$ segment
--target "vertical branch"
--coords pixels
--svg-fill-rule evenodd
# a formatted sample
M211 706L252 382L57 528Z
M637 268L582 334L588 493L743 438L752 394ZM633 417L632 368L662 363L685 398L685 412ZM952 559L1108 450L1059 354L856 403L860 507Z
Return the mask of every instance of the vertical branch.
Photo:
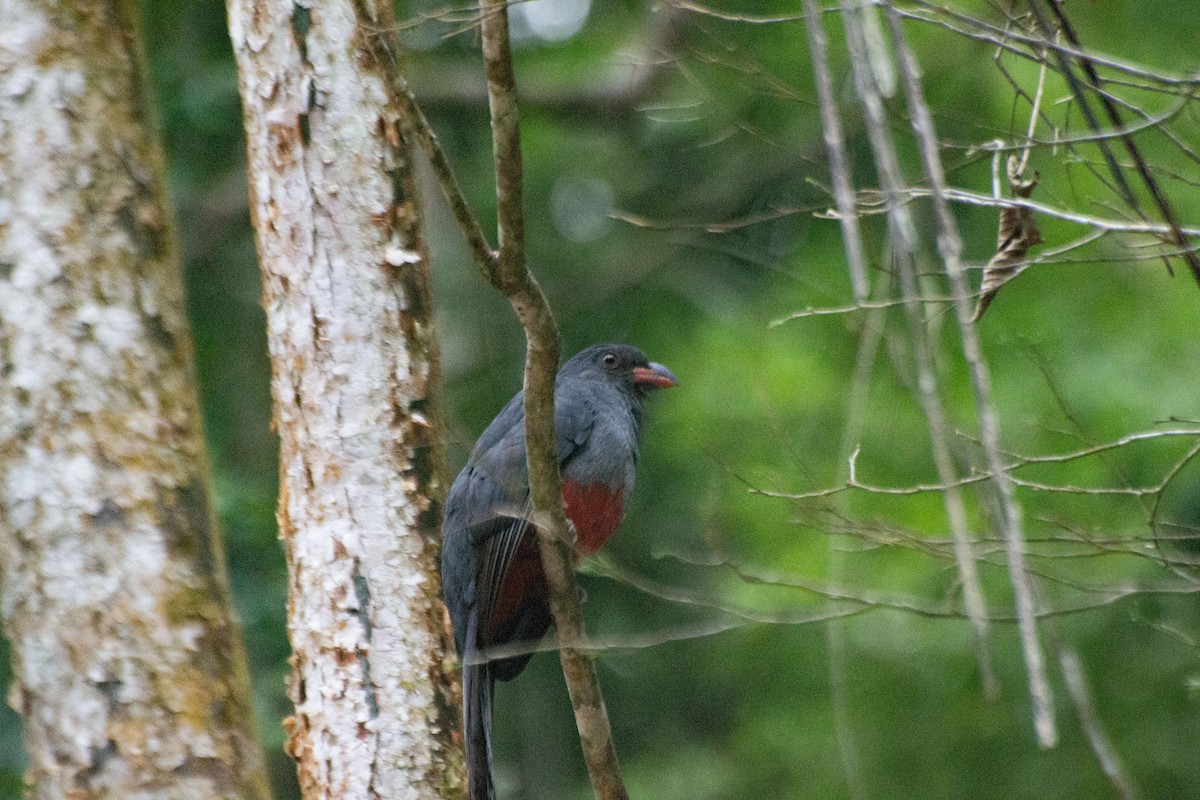
M869 300L870 290L863 244L845 145L828 63L827 39L815 0L805 0L806 27L832 183L853 294L857 303L862 304ZM849 796L854 800L866 796L862 767L853 731L845 676L848 670L845 623L842 619L831 619L826 627L830 696L839 755L846 779ZM869 393L870 377L884 329L886 313L869 311L860 335L859 346L851 392L847 405L847 420L840 451L844 461L849 459L860 438ZM830 573L835 583L840 583L844 564L843 555L830 539Z
M1073 648L1060 645L1058 650L1059 662L1065 685L1080 724L1097 759L1115 794L1123 800L1137 800L1139 793L1101 722L1078 654Z
M822 123L823 138L827 149L832 181L853 293L856 301L861 304L867 300L870 290L863 246L842 128L835 99L828 61L826 36L815 0L804 0L807 32Z
M1043 99L1047 72L1047 63L1044 57L1039 67L1039 74L1037 86L1031 105L1028 125L1024 143L1018 163L1014 170L1017 175L1024 175L1034 144L1034 137Z
M904 195L900 167L879 93L866 66L866 42L855 9L843 7L842 11L847 45L857 90L865 111L868 135L874 152L882 188L887 199L890 232L917 371L916 392L926 423L936 471L943 487L943 504L953 539L956 565L963 587L964 603L976 640L976 652L985 696L994 697L998 691L988 646L989 630L986 605L968 532L967 516L957 469L950 445L950 424L941 398L929 335L923 319L913 257L917 247L915 230Z
M525 283L532 279L525 265L522 165L520 143L519 116L509 38L507 2L503 0L483 0L481 26L496 179L498 243L498 261L496 272L502 291L504 286ZM557 351L551 369L551 381L557 365ZM557 328L553 337L557 348Z
M483 46L493 138L498 203L499 253L489 274L494 285L507 296L524 328L528 342L524 385L527 461L540 554L547 582L562 664L593 789L600 800L624 800L627 796L619 769L609 721L594 664L582 650L586 637L573 568L573 542L562 499L561 476L555 447L554 390L560 347L557 325L540 287L525 265L522 196L522 171L516 91L508 32L507 0L481 0Z
M826 625L831 704L839 753L846 779L849 797L853 800L868 797L858 749L851 721L846 676L848 669L845 620L833 616ZM870 396L870 381L880 345L884 337L887 315L884 309L873 309L866 312L865 324L861 328L846 417L839 453L852 474L853 468L849 466L859 445ZM845 569L845 556L831 536L829 545L830 579L834 585L842 585Z
M1035 728L1040 746L1053 747L1057 739L1050 686L1046 673L1044 655L1038 638L1033 590L1026 568L1021 517L1011 478L1004 469L989 374L972 316L969 293L961 260L962 242L946 196L946 185L931 114L921 89L918 69L895 10L887 5L887 14L911 116L912 127L917 138L935 211L938 230L937 243L951 287L959 333L975 396L981 443L990 475L997 490L1009 573L1015 596L1019 630L1033 705Z

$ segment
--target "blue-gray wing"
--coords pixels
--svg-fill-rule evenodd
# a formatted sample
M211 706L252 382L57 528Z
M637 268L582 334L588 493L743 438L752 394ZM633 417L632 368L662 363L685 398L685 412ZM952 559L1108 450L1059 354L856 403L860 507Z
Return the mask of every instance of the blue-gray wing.
M467 464L453 484L447 499L443 531L442 578L445 597L453 622L458 652L465 656L469 648L500 644L492 639L489 622L513 558L529 526L530 506L522 397L519 393L497 416L481 436ZM556 438L559 461L563 463L585 444L596 419L585 387L574 381L559 386L556 393ZM471 613L477 614L478 643L465 641Z

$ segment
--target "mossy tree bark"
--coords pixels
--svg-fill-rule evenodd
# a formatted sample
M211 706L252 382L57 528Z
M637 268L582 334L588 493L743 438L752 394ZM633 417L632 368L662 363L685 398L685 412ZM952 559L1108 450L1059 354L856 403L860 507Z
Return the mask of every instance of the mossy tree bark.
M0 554L3 623L14 655L13 704L23 717L32 797L131 800L267 799L268 790L260 749L253 737L244 654L230 608L222 545L212 512L179 264L164 196L162 163L146 89L134 1L0 0L0 266Z
M455 690L437 574L444 448L438 403L437 357L431 324L427 265L408 144L397 93L402 85L390 36L395 29L388 2L332 0L305 6L272 0L229 0L229 15L244 107L251 200L263 277L277 429L281 439L281 494L278 516L289 563L294 716L289 722L289 743L305 798L426 798L462 796L462 758Z

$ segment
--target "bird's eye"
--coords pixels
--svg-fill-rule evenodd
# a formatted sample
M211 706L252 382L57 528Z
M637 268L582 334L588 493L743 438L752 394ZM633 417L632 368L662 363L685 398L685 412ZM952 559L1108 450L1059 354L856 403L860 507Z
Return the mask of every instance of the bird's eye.
M605 354L602 358L602 363L608 367L612 367L616 365L618 360L615 354L610 352Z

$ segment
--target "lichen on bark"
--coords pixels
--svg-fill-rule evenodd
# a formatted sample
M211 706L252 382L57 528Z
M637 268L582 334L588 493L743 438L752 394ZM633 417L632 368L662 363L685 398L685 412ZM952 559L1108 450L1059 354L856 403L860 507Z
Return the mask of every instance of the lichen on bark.
M213 519L178 261L163 190L163 174L144 77L134 2L126 0L71 3L0 1L0 187L0 411L0 614L14 654L11 701L23 717L32 795L41 798L268 798L261 753L252 736L246 663L231 613L221 541Z
M278 518L289 564L289 635L293 649L291 693L296 712L288 721L288 744L305 798L421 798L457 796L461 789L461 748L455 744L454 682L447 666L436 563L442 466L436 350L432 332L426 258L408 149L397 99L397 62L390 38L396 27L385 2L329 2L310 9L262 0L229 0L229 15L245 115L251 202L264 285L277 431L281 442L281 488Z

